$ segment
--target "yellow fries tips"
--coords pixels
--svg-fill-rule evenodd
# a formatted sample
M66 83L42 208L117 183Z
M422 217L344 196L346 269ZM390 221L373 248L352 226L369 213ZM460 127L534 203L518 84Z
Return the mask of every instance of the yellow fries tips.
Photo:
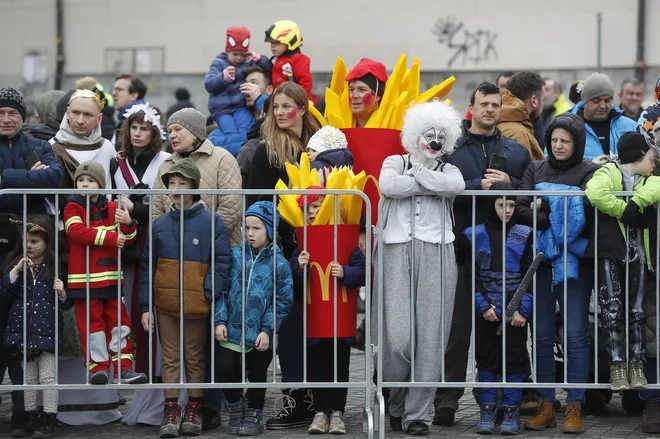
M313 104L312 101L309 101L309 110L313 116L317 119L321 126L325 126L328 124L326 120L323 116Z

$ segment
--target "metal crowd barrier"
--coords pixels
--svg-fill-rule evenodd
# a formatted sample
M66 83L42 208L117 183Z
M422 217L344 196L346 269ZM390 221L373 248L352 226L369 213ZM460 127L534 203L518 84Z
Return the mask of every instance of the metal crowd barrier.
M249 383L246 379L246 364L242 361L242 381L238 383L228 383L216 382L213 372L210 383L184 383L181 375L179 383L155 383L150 373L148 385L108 384L102 388L123 389L138 389L147 387L157 389L178 389L195 388L212 389L235 388L267 388L282 389L296 387L312 388L343 387L364 391L364 430L370 439L376 431L383 438L385 433L385 401L383 395L383 388L498 388L513 387L506 380L506 324L502 325L502 382L481 383L477 381L475 353L475 240L472 238L471 260L473 269L471 274L471 351L468 366L472 373L473 381L459 382L446 382L446 365L443 359L445 351L444 309L441 310L441 354L438 364L441 369L441 382L421 382L415 379L414 371L416 346L415 337L416 320L414 310L414 293L411 288L410 338L411 372L410 381L396 382L385 381L382 374L378 372L376 382L372 385L372 374L374 367L379 371L383 371L383 361L381 336L386 322L383 313L383 252L378 252L375 266L378 278L378 289L371 293L372 277L372 239L366 239L366 275L365 370L364 379L359 381L337 382L337 304L338 296L337 281L333 281L334 321L334 382L308 382L307 377L307 344L303 342L303 379L300 383L277 381L275 361L278 341L275 335L271 343L273 353L272 380L264 383ZM28 196L37 195L54 196L55 213L61 211L58 195L85 195L87 205L87 225L89 221L90 195L103 193L109 195L151 195L186 194L209 195L212 200L210 210L215 212L217 197L239 194L242 198L242 212L241 227L245 230L245 215L246 197L251 195L270 196L276 206L278 194L303 195L306 203L307 194L356 195L363 198L366 208L367 231L376 231L375 226L370 223L372 208L368 198L361 192L353 190L299 190L282 192L277 190L84 190L7 189L0 191L0 195L23 195L23 222L22 239L27 242ZM599 316L597 303L598 297L598 239L594 243L594 287L591 300L596 302L593 325L595 350L595 382L567 383L568 362L567 353L568 331L564 330L564 381L555 383L541 383L537 381L536 372L537 357L536 346L537 302L534 298L531 326L532 351L531 356L531 382L515 383L515 388L563 388L608 389L609 383L598 381L598 342ZM517 196L533 196L534 228L533 246L535 255L537 251L536 232L537 200L544 196L564 196L564 229L568 224L568 196L585 196L583 191L464 191L459 197L471 197L471 224L474 236L478 198L483 197L504 196L504 202ZM2 386L7 390L85 389L93 390L99 388L89 384L13 385ZM564 328L567 328L566 300L569 294L567 282L567 237L565 233L562 251L564 255ZM183 306L183 247L180 241L179 287L181 314ZM444 278L445 267L441 262L439 269L443 280L439 286L440 306L444 308L443 298L445 294L454 294L454 291L445 291ZM502 223L503 239L502 245L503 271L506 272L506 224ZM23 313L24 320L23 335L25 341L27 327L26 286L24 282ZM660 277L655 277L656 315L660 315L660 301L657 296L660 289ZM183 319L180 319L180 365L183 372ZM153 372L153 339L149 336L149 370ZM379 340L372 340L371 325L374 311ZM303 306L303 340L307 339L307 308ZM629 311L625 306L626 348L628 353ZM335 197L334 216L334 234L336 239L339 211ZM594 237L598 237L598 210L592 206L594 219ZM660 238L655 243L656 254L655 267L660 266ZM305 209L303 248L307 248L307 213ZM215 343L211 343L211 371L215 366ZM376 233L375 239L379 248L383 246L383 233ZM89 299L89 247L87 253L87 296ZM276 290L273 294L273 320L276 327ZM213 262L215 249L215 236L212 225L211 249ZM147 244L152 255L152 231L149 226ZM209 327L211 338L215 341L212 311ZM372 311L372 293L377 295L378 307ZM245 322L245 290L243 286L243 300L242 318ZM56 240L56 274L59 263L58 240ZM305 272L303 298L307 298L307 276ZM656 318L655 327L656 335L660 334L660 319ZM149 285L150 305L153 305L153 285ZM660 384L649 384L647 389L660 390ZM656 372L660 377L660 358L656 358ZM633 192L618 192L614 195L630 197ZM180 223L180 239L183 240L184 219ZM444 231L446 221L444 211L440 222ZM150 196L149 203L149 215L151 219L153 200ZM57 226L61 218L57 213L52 216ZM337 259L337 238L333 250L334 260ZM536 274L534 274L533 294L536 298ZM411 218L415 218L414 201L411 205ZM660 353L660 338L656 338L656 349ZM118 249L117 257L121 268L121 250ZM627 281L624 295L629 298L629 289ZM506 291L506 274L503 275L503 290ZM121 285L117 289L117 297L121 300ZM23 363L27 363L27 352L23 352ZM87 311L87 326L89 329L89 305ZM152 273L154 268L150 258L149 268ZM244 331L243 332L243 356L245 354ZM660 225L660 208L656 218ZM56 322L56 338L60 334ZM55 380L58 384L58 372L56 368ZM443 203L443 210L452 204ZM415 239L411 245L414 256ZM382 202L379 206L379 214L382 214ZM90 361L88 348L86 365ZM56 341L55 356L59 355ZM630 277L626 266L626 280ZM413 275L414 265L408 270ZM215 309L215 298L210 306ZM216 288L212 275L212 288ZM26 375L24 367L23 378L25 383ZM414 237L414 221L411 233ZM133 332L144 329L132 328ZM27 256L25 247L22 255ZM243 271L243 285L246 275ZM463 231L455 231L456 236ZM245 250L242 257L245 262ZM89 341L89 330L86 335ZM246 238L242 231L242 239Z

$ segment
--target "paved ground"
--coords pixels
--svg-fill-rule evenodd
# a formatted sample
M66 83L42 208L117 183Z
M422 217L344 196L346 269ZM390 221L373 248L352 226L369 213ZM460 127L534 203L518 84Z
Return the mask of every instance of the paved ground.
M606 414L598 417L587 417L584 422L585 432L580 438L622 438L630 436L641 437L647 436L641 432L641 416L632 416L625 413L621 407L620 397L615 396L609 406ZM158 433L157 427L146 426L130 427L117 422L111 424L95 426L59 426L57 432L58 437L72 437L96 439L157 437ZM478 420L478 408L469 392L461 401L461 407L456 416L457 424L451 427L431 427L431 438L477 437L474 427ZM347 438L366 437L362 430L362 410L364 406L364 393L357 390L350 390L349 394L345 420L348 428ZM351 380L360 381L364 376L364 353L353 349L352 358ZM269 431L264 435L268 438L279 438L294 439L307 437L306 428L278 431ZM560 428L555 428L540 432L522 432L521 437L572 437L561 433ZM275 391L268 391L264 413L265 417L272 416L275 410L274 403L279 393ZM204 433L203 438L223 438L228 436L224 427ZM10 405L7 400L10 396L2 391L5 403L0 406L0 415L6 415ZM0 427L0 438L10 437L9 425L3 423ZM404 437L405 434L392 432L386 419L386 437ZM131 392L126 392L127 403L120 410L126 411L132 402ZM557 420L560 427L563 420L563 411ZM561 391L558 397L563 399L565 395Z

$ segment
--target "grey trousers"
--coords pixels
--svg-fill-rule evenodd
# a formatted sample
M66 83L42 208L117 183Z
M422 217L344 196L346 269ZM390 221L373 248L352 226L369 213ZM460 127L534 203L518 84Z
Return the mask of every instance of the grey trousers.
M445 350L450 332L454 307L454 299L457 280L457 270L453 245L431 244L416 240L412 243L382 245L378 251L382 251L383 261L383 334L377 334L377 318L372 319L372 330L382 348L383 361L382 376L384 382L410 382L414 376L414 382L437 383L441 378ZM402 417L404 431L413 420L430 424L429 412L433 404L436 387L392 387L390 399L390 416ZM380 275L376 271L374 291L378 292L378 279ZM374 313L378 308L378 298L376 293L373 305ZM415 319L414 333L411 335L412 325L411 314ZM414 337L414 352L410 338ZM412 366L414 354L414 371Z

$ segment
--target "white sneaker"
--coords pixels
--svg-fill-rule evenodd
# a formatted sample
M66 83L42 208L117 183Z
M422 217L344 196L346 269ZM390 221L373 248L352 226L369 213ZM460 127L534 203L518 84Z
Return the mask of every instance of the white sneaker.
M345 424L343 420L343 416L342 412L338 411L333 411L330 418L329 429L329 434L346 434L346 429Z

